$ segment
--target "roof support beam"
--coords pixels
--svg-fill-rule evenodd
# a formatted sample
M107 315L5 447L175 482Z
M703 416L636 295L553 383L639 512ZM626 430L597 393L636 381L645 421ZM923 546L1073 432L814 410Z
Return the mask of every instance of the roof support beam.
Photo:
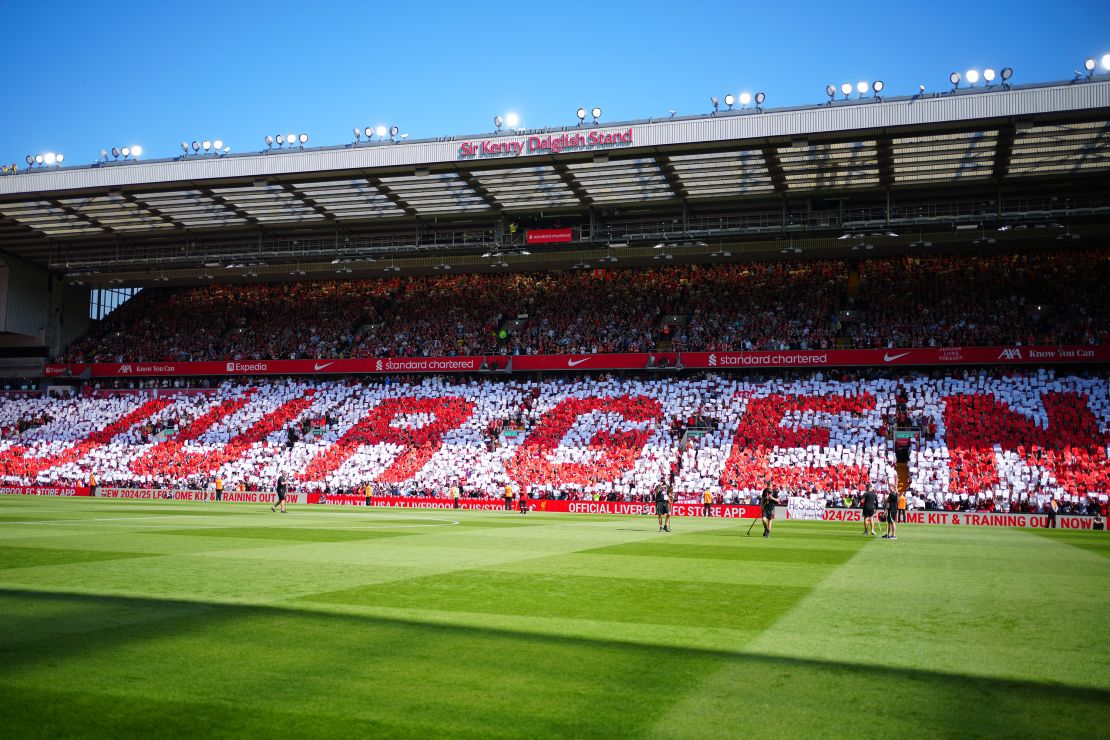
M263 224L257 219L247 212L238 207L235 203L217 194L207 187L197 186L197 188L200 192L214 201L260 229L264 230Z
M62 210L68 214L82 220L95 227L100 228L113 233L111 229L93 217L87 215L69 206L62 203L56 199L46 199L49 204Z
M418 213L412 206L391 189L378 177L369 175L365 175L367 182L376 188L399 208L405 212L407 216L417 217Z
M554 170L580 201L584 207L592 207L594 202L565 163L560 162L552 158L552 165Z
M689 195L669 157L656 155L656 162L664 178L674 193L685 203Z
M1016 127L1012 123L999 128L995 149L995 154L991 177L993 181L997 182L1004 178L1009 168L1016 132Z
M785 176L782 166L775 147L769 145L761 147L761 151L767 169L776 192L781 195L785 195L787 190Z
M170 223L175 227L183 231L188 231L188 227L164 212L143 202L131 194L121 192L120 194L123 199L157 216Z
M893 183L894 178L893 165L892 143L890 136L878 137L877 144L877 160L878 164L880 185L885 188L889 188Z
M279 182L278 184L285 192L289 193L292 197L321 215L328 220L338 223L335 216L324 207L311 198L296 190L294 186L289 183Z
M474 176L472 172L464 170L456 166L456 170L460 178L473 190L494 210L498 212L504 212L504 207L488 189Z

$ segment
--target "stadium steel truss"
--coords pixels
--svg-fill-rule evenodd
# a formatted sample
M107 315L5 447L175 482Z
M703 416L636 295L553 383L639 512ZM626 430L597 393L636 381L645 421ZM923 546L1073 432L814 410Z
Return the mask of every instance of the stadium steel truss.
M900 98L847 100L793 109L720 111L710 115L420 140L362 142L341 146L33 170L0 178L0 250L87 285L195 284L206 280L287 279L291 275L371 275L439 269L480 270L582 267L595 263L653 264L653 260L757 259L804 252L820 255L1013 245L1049 238L1071 239L1110 232L1110 81L1097 77L1091 81L932 93ZM570 228L570 243L528 246L525 229Z

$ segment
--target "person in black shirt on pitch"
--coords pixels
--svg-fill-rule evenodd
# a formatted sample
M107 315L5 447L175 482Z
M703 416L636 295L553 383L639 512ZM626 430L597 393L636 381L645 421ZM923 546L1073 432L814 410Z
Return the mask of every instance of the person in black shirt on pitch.
M659 523L659 531L664 532L670 532L669 527L671 500L670 492L668 488L665 484L660 483L655 490L655 499L656 513Z
M875 516L879 506L877 494L869 487L863 495L861 501L864 526L864 534L874 536L875 534Z
M896 523L898 516L898 494L896 490L891 490L887 493L886 500L886 512L887 528L886 532L883 536L884 539L896 539Z
M782 500L769 488L765 488L762 493L761 500L763 535L765 538L770 536L774 517L775 506L781 504Z
M288 491L288 486L284 474L279 476L276 489L277 501L274 506L270 506L273 513L278 505L282 514L286 513L286 498Z

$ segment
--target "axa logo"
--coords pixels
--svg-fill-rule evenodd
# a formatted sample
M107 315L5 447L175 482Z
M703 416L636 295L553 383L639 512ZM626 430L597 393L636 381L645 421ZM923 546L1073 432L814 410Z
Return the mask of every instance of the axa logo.
M131 374L133 370L132 364L122 364L119 369L119 374Z
M383 362L380 358L376 362L375 366L375 370L379 372L383 370Z
M1019 360L1023 359L1021 349L1019 348L1009 348L1003 350L1000 354L998 360Z
M709 366L713 367L717 366L717 358L716 354L710 354L708 358L708 362Z

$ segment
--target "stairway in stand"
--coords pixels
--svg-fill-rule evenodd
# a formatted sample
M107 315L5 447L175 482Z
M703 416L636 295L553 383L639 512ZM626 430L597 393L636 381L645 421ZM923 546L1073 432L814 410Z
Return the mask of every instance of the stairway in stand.
M908 465L909 464L900 462L895 465L897 476L897 490L900 495L906 493L909 488L910 482L910 475Z

